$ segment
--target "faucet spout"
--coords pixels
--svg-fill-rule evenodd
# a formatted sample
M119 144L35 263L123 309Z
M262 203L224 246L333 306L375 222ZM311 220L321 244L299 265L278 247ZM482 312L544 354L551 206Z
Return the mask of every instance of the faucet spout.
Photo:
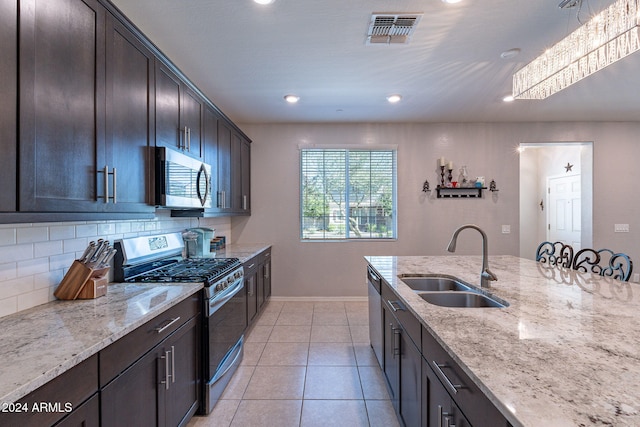
M474 224L467 224L459 227L454 232L447 248L448 252L455 252L458 235L463 230L468 228L477 230L481 234L482 240L482 269L480 275L480 284L482 288L486 288L490 287L489 281L498 281L497 276L489 270L488 263L488 241L486 233L481 228Z

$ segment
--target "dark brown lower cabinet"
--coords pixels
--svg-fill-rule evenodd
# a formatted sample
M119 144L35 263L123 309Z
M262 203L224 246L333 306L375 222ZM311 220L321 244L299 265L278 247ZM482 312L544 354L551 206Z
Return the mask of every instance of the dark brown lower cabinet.
M71 413L57 424L56 423L55 427L100 427L99 417L100 403L99 395L96 394L77 408Z
M94 355L34 391L18 401L15 407L19 410L0 413L0 426L7 427L38 427L54 425L69 426L84 425L88 427L99 425L99 405L97 405L98 391L98 356ZM86 405L90 401L94 401Z
M427 427L469 427L471 426L445 388L427 362L423 358L422 377L423 413L422 415Z
M250 325L260 312L266 302L271 295L271 249L269 248L261 252L243 264L244 269L245 285L247 296L247 324Z
M198 358L198 317L194 317L157 345L101 390L101 427L111 426L134 425L138 427L150 426L178 426L185 425L197 410L198 404L199 376Z
M403 425L409 427L421 425L422 412L421 407L421 374L422 358L420 352L394 313L398 310L405 310L397 301L390 301L386 299L382 301L384 330L383 345L383 370L385 375L390 396L399 419Z

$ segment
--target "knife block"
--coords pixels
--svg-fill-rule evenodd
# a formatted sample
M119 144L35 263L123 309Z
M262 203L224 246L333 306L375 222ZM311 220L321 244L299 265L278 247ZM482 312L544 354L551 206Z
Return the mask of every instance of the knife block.
M90 268L77 260L75 260L58 287L54 293L55 297L62 300L89 299L98 297L106 294L106 286L108 282L108 276L109 266L97 269Z

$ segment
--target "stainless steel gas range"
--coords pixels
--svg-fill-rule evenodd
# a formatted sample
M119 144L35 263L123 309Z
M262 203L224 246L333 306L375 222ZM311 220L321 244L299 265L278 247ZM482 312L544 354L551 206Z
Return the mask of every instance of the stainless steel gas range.
M114 263L114 277L117 282L157 282L161 283L174 282L202 282L204 286L204 296L202 333L202 372L203 386L199 414L209 414L242 360L243 352L244 333L247 326L247 310L243 268L238 258L182 258L184 245L181 233L166 234L123 239L115 242L115 246L118 251Z

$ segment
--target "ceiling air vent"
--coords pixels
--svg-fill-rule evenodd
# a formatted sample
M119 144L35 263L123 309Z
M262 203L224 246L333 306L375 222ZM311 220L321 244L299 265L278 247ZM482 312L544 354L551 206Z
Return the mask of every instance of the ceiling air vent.
M366 44L407 44L409 40L422 16L422 14L390 14L372 14L367 36Z

